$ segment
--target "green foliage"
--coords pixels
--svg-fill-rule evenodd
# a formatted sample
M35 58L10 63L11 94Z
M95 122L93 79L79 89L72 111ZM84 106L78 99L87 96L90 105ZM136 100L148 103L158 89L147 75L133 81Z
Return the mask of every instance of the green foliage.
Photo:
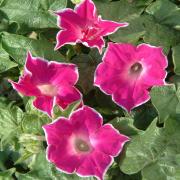
M159 122L162 123L171 116L178 118L180 118L180 86L175 87L175 85L168 85L166 86L160 87L156 87L152 88L151 93L151 98L152 102L156 108L159 114Z
M73 8L75 3L80 1L70 0L0 0L0 151L0 179L5 180L15 179L15 176L19 180L84 180L76 175L67 175L57 170L54 165L48 162L46 158L45 150L47 146L42 128L43 125L51 122L61 116L67 117L80 105L79 101L72 104L63 112L57 105L54 109L54 116L52 120L45 114L37 110L32 104L33 98L29 98L20 96L13 90L7 79L17 79L22 72L27 52L30 51L32 55L55 61L67 63L73 63L77 65L80 74L77 86L83 95L83 100L84 104L89 105L97 110L103 115L104 123L110 122L121 133L129 136L131 140L125 147L123 152L119 157L115 158L115 162L109 169L104 180L175 180L180 178L180 92L180 45L180 15L179 0L173 0L93 0L97 7L98 11L102 18L122 22L128 22L129 26L124 28L120 28L117 32L105 38L106 46L109 41L131 43L135 45L142 43L149 43L152 45L161 46L168 57L169 65L167 69L167 76L166 81L168 85L160 87L153 87L150 91L151 101L134 109L132 112L128 113L123 110L112 101L110 96L105 95L97 88L93 86L94 72L98 64L102 61L102 57L96 49L90 49L79 44L75 46L67 45L56 51L54 51L56 40L56 35L59 30L56 24L56 17L52 11L61 10L66 7ZM85 178L88 180L92 180L96 178Z
M146 131L142 134L135 136L131 141L127 147L126 153L124 158L120 164L120 167L123 172L129 174L133 174L139 172L141 169L143 178L148 180L152 179L156 179L158 176L158 180L165 180L171 178L179 179L180 175L179 169L180 163L180 132L179 130L180 126L180 122L170 117L165 123L164 128L158 128L156 125L157 121L155 119Z
M0 11L6 16L7 16L9 21L12 22L16 22L19 26L19 32L25 33L36 29L51 28L56 28L56 19L54 15L53 14L53 10L61 9L66 7L66 0L59 0L61 1L55 0L2 0L0 3Z
M2 35L2 45L6 52L19 64L24 65L25 60L27 52L28 51L29 51L35 56L41 57L46 59L51 60L61 61L64 59L62 55L57 51L54 51L54 47L52 43L51 43L45 39L39 40L33 39L19 35L12 34Z

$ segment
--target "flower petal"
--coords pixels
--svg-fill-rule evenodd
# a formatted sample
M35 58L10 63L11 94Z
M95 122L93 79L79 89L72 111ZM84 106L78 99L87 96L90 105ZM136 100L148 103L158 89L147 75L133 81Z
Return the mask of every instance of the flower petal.
M162 48L151 46L147 44L142 44L138 46L137 51L137 59L141 59L146 68L146 72L145 72L143 77L142 80L144 83L150 86L157 85L163 85L165 84L165 80L167 73L163 70L167 67L168 63L167 59L163 53L162 50Z
M26 96L37 96L41 94L39 90L39 88L38 90L34 84L32 84L31 75L27 74L21 77L20 78L18 82L19 83L14 82L10 80L9 81L12 85L15 90Z
M96 13L96 9L95 5L92 0L84 0L83 2L78 5L76 5L75 10L80 17L87 20L92 20L97 18Z
M146 89L148 88L145 85L139 84L135 81L135 82L131 84L131 85L127 83L126 85L119 86L119 89L114 93L113 94L113 101L117 103L119 105L124 108L128 111L130 112L133 108L138 106L146 102L150 99L149 93Z
M80 157L72 153L70 148L71 148L68 142L68 139L62 139L58 141L58 145L50 145L47 150L47 156L49 161L55 164L57 168L61 171L68 173L73 173L83 160L83 157Z
M132 63L130 62L134 61L134 57L136 52L136 47L130 44L124 44L112 43L108 43L108 47L105 54L102 60L110 65L115 66L113 67L123 69L125 68L127 63Z
M120 134L112 125L108 124L102 126L95 134L90 137L91 141L93 144L94 148L99 150L100 151L104 152L105 154L113 156L117 156L121 151L125 142L126 142L130 139L129 138L125 136Z
M79 76L77 66L75 64L71 64L59 63L51 61L49 64L48 68L48 72L50 75L49 80L50 78L50 82L54 83L53 84L61 86L62 85L75 85L77 83Z
M86 22L75 12L71 9L67 8L65 10L56 12L55 14L58 16L58 21L57 19L58 26L64 30L72 31L77 33L78 34L79 34L82 27L84 27L84 26Z
M56 50L60 48L64 45L66 44L70 44L75 45L78 41L80 37L80 35L72 30L63 30L59 31L56 37L57 45L56 43L55 50Z
M33 101L33 105L38 109L44 112L46 112L50 117L52 114L53 108L53 104L54 98L46 96L42 96L38 97L35 97L37 98Z
M61 139L66 137L66 138L70 137L70 136L72 133L72 126L70 122L71 121L67 121L69 120L65 118L59 118L58 120L54 121L50 124L44 125L43 128L45 132L47 143L51 145L56 145L59 140L61 140Z
M100 18L99 17L99 21L98 25L101 30L99 35L102 36L106 36L111 34L118 30L120 27L124 27L128 26L128 23L120 23L112 21L107 20L103 20Z
M86 39L85 41L87 42L83 43L83 44L89 47L94 47L98 48L100 55L102 52L102 50L105 45L105 43L102 37L97 37L97 38L90 40Z
M44 132L45 130L46 137L48 144L47 153L47 157L50 162L54 163L59 170L68 173L73 173L77 168L83 159L83 158L74 153L72 149L72 145L70 140L73 132L73 126L72 128L71 122L64 118L61 118L50 124L43 126Z
M70 116L70 120L72 121L73 126L80 126L85 125L85 126L88 130L89 133L92 133L96 131L101 127L103 122L102 117L100 114L91 108L86 106L83 106L83 107L79 109Z
M58 95L56 97L56 102L61 108L66 109L68 105L76 101L81 99L81 94L75 87L67 85L65 86L61 85L59 88Z
M96 176L99 180L103 180L104 178L104 176L107 171L109 167L112 163L113 162L113 158L111 156L104 154L104 153L97 150L95 150L87 157L86 158L83 162L79 167L77 170L77 174L81 176Z
M107 63L100 63L97 68L95 72L94 80L94 84L100 88L103 91L107 94L111 94L117 90L121 81L121 75L120 70L115 68L116 67L111 66ZM103 75L103 76L100 75L104 74Z

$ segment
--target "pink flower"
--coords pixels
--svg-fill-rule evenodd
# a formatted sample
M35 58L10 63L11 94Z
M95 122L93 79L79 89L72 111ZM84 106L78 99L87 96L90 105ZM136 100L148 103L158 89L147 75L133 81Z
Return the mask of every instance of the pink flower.
M157 86L164 85L165 83L166 72L165 69L167 66L167 60L165 56L162 51L162 48L158 47L151 46L147 44L141 44L136 47L130 44L118 44L109 43L107 50L103 58L103 62L99 64L96 70L95 75L94 83L105 93L112 96L113 101L124 108L128 111L146 102L150 99L149 90L152 86L156 85Z
M113 157L118 155L121 151L125 142L126 142L130 139L125 136L120 134L113 126L109 124L103 125L103 120L100 114L93 109L84 105L83 107L73 112L68 119L62 117L56 121L50 124L43 126L45 133L48 145L47 152L47 158L50 162L54 163L59 170L68 173L75 173L80 176L86 177L87 176L94 176L101 180L103 180L105 174L109 167L113 161Z
M81 99L81 95L79 91L74 87L78 79L78 72L77 67L73 64L69 64L61 63L50 61L49 62L43 59L39 58L35 58L28 52L27 56L25 68L24 72L17 83L10 80L11 84L12 84L14 89L26 96L35 96L36 98L32 104L38 109L45 112L50 116L51 116L53 112L53 108L55 104L59 105L64 110L68 105L77 100Z
M58 17L58 26L63 29L57 34L56 40L57 38L57 43L55 49L57 49L61 47L66 44L70 44L83 43L85 46L90 47L97 47L100 53L101 51L102 53L102 48L104 47L105 43L102 36L106 36L111 34L118 30L120 27L124 27L128 26L128 23L119 23L111 21L106 20L102 20L101 16L97 16L96 8L92 0L84 0L83 2L76 6L74 10L68 8L62 11L55 12Z

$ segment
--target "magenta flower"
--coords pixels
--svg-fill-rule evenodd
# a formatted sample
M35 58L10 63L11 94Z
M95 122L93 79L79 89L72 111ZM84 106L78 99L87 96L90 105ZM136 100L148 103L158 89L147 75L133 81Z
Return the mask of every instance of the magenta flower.
M101 16L97 16L96 8L92 0L84 0L83 2L76 6L74 10L68 8L62 11L55 12L58 17L58 26L62 29L57 35L56 40L57 38L57 43L55 49L57 49L61 47L66 44L70 44L83 43L85 46L90 47L97 47L100 53L102 52L102 48L104 47L105 43L102 36L106 36L111 34L118 30L120 27L124 27L128 26L128 23L119 23L111 21L106 20L102 20Z
M151 46L147 44L142 44L136 47L130 44L117 44L109 43L107 50L103 58L103 62L99 64L96 70L95 75L94 83L105 93L112 96L113 101L124 108L129 111L133 108L138 106L146 102L150 99L149 90L152 86L156 85L157 86L164 85L165 83L166 72L165 69L167 66L167 60L165 56L162 51L162 48L158 47Z
M87 176L94 176L101 180L103 180L105 174L109 167L113 161L113 157L118 155L121 151L125 142L129 141L129 138L119 133L113 126L109 124L103 125L103 120L100 114L93 109L84 105L83 107L73 112L68 119L62 117L56 121L50 124L43 126L45 132L46 138L48 144L47 153L47 158L50 162L54 163L57 168L61 171L68 173L75 173L80 176L86 177Z
M10 80L11 84L12 84L14 89L26 96L35 96L36 98L32 104L38 109L45 112L50 116L52 116L53 110L54 105L56 104L64 110L68 105L77 100L81 99L81 94L74 86L78 79L78 72L77 67L73 64L69 64L61 63L50 61L49 62L43 59L39 58L35 58L28 52L27 56L25 68L24 72L17 83Z

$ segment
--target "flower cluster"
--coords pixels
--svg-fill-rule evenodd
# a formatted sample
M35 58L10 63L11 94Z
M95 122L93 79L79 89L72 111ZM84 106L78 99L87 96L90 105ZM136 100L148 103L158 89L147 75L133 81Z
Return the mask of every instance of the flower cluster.
M94 176L101 180L104 180L104 175L113 161L113 157L117 156L121 151L125 142L129 141L129 138L119 133L112 125L108 124L103 125L103 119L100 114L90 107L83 105L81 108L77 109L67 118L61 117L49 124L43 126L48 146L47 151L47 159L54 164L60 170L67 173L75 173L80 176ZM164 85L165 83L167 60L160 47L156 47L146 44L141 44L137 46L125 43L113 43L109 43L106 51L94 74L94 85L99 87L106 95L111 95L114 102L128 111L146 102L150 99L149 92L150 88L155 85ZM20 93L26 96L31 96L36 97L33 104L36 108L46 113L53 118L53 108L56 104L63 110L77 100L82 101L82 94L75 86L78 80L78 69L76 65L68 63L60 63L52 61L48 61L38 57L34 57L28 52L24 71L18 82L10 81L13 87ZM78 5L77 4L74 10L70 9L66 9L62 11L57 11L56 14L58 17L58 25L61 29L57 35L57 43L55 49L59 48L66 44L72 44L81 43L89 47L97 47L100 53L105 44L103 37L116 31L118 28L127 26L129 23L121 23L105 20L98 16L96 8L92 0L85 0Z

